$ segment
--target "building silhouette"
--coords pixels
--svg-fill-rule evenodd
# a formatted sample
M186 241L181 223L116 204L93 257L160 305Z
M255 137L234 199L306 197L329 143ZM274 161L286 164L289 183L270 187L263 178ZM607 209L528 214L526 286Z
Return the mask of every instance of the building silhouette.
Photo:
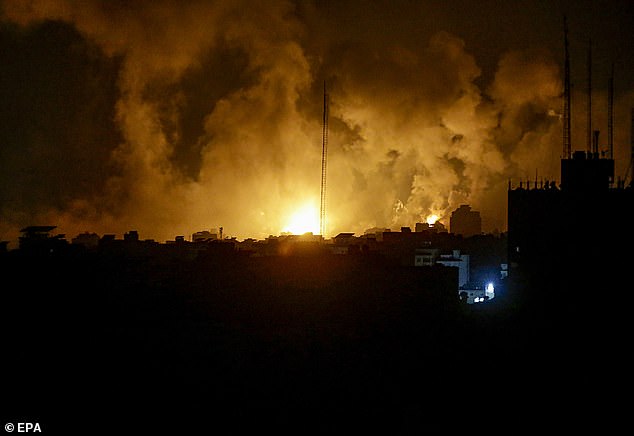
M54 253L64 248L67 244L64 234L59 234L52 236L49 234L58 226L51 226L33 225L20 229L21 235L19 238L19 249L25 251L35 253Z
M469 205L464 204L452 212L450 220L450 229L451 233L462 235L464 237L468 237L481 234L482 228L480 213L477 211L473 211Z
M557 288L563 290L573 288L579 290L592 284L598 285L610 281L615 259L627 257L628 248L623 239L631 232L631 219L632 189L619 184L615 187L609 182L613 178L614 160L582 152L574 152L572 159L561 159L561 182L559 187L552 183L535 183L531 186L510 187L508 193L508 256L511 276L523 277L534 286L536 281L549 280L558 283ZM609 216L609 225L600 225L592 222L599 216Z

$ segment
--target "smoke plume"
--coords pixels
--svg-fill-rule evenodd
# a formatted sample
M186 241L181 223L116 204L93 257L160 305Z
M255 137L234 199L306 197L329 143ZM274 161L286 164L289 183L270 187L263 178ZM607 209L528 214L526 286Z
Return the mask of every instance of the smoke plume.
M482 212L486 231L506 228L506 190L509 179L534 178L535 168L543 172L539 177L557 179L561 145L561 71L551 52L543 50L515 50L504 53L486 84L477 59L460 35L440 29L411 45L398 38L383 38L326 25L317 3L281 1L158 1L146 2L37 0L3 2L2 38L7 60L17 65L4 74L3 93L20 85L8 99L21 104L1 111L15 126L0 129L5 144L2 159L2 239L15 235L20 227L33 224L52 224L71 237L82 231L121 234L134 228L143 237L161 241L223 225L226 234L242 239L279 234L294 211L307 205L320 205L322 85L327 84L330 105L326 237L345 231L362 233L366 228L412 226L434 213L448 226L450 213L463 202Z

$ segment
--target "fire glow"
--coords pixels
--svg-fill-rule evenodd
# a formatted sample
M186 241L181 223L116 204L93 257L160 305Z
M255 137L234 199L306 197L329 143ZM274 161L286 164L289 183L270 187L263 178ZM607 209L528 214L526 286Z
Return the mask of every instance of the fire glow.
M253 2L246 12L241 2L141 2L133 9L92 1L45 0L34 2L42 7L26 7L21 0L3 1L3 18L14 25L3 28L3 52L16 63L5 71L0 89L15 100L6 100L5 109L22 108L21 124L5 129L1 194L4 214L0 220L0 236L18 239L19 229L32 222L51 223L70 236L87 230L121 234L133 229L151 239L164 240L221 225L237 239L266 237L279 231L324 233L327 238L342 232L362 233L368 229L409 227L422 220L433 225L462 203L488 212L487 227L504 229L506 220L503 207L508 180L517 178L516 168L538 168L546 174L558 172L559 162L552 150L559 147L561 132L559 118L544 115L561 104L560 66L548 56L529 51L501 52L499 61L484 74L473 45L441 28L431 29L419 40L409 40L408 32L386 45L365 38L366 26L340 33L336 25L322 42L322 24L330 22L328 8L305 6L303 2ZM322 83L328 83L328 225L320 231L319 173L324 131ZM64 77L67 68L77 72L78 80L56 81L59 92L48 92L48 77ZM48 43L58 48L46 58L24 58L20 52L48 53ZM15 92L32 73L34 88L27 93ZM34 119L46 133L42 138L30 132ZM382 24L383 13L371 18ZM306 206L308 192L314 206ZM299 13L288 12L292 3Z
M430 215L426 218L426 220L427 224L432 225L433 225L438 221L440 217L438 215L434 214Z
M319 212L313 204L307 203L291 215L286 225L283 229L283 232L299 235L309 233L318 234L320 229Z

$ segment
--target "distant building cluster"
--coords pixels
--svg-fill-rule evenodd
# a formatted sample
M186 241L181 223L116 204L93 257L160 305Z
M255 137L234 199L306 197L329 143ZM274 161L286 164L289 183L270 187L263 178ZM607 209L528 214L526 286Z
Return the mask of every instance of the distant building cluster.
M395 265L417 267L445 267L456 268L458 279L456 285L457 295L468 303L474 303L493 298L494 293L484 291L490 283L500 283L502 278L501 271L506 262L506 243L504 235L483 235L479 230L479 213L470 211L469 206L463 205L452 216L452 228L455 226L464 233L449 233L442 223L415 223L415 232L409 227L401 227L399 232L384 228L372 228L357 236L353 233L341 233L329 239L310 233L301 235L283 234L259 240L249 238L241 241L223 235L223 228L198 231L187 238L183 235L177 236L173 240L160 243L150 239L141 239L137 230L129 230L120 240L113 234L98 235L90 232L79 233L68 242L63 234L54 234L55 226L30 226L22 229L17 252L49 256L67 253L97 253L109 256L123 256L130 258L194 260L202 256L231 255L243 257L331 255L336 256L347 256L378 255ZM477 224L474 217L477 213Z

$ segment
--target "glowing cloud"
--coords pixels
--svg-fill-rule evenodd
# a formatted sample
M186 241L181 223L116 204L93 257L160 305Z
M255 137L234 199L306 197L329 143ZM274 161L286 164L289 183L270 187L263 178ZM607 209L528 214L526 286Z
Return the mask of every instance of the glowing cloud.
M320 229L319 212L315 206L311 204L307 204L302 207L293 213L288 222L283 229L283 231L297 235L308 233L318 234Z
M439 219L440 218L438 215L434 214L427 216L426 221L427 224L432 225L436 223Z
M6 26L13 40L30 37L47 23L71 29L77 40L59 42L60 58L84 44L86 53L112 68L107 80L102 80L81 62L88 78L73 84L79 90L75 105L61 100L55 105L21 105L28 108L44 107L73 121L73 142L62 135L70 127L59 123L18 138L0 138L14 148L3 150L1 238L29 224L53 224L70 237L86 230L121 234L135 228L143 237L165 240L222 225L229 236L262 238L282 231L319 233L318 211L305 205L306 198L318 198L320 185L322 83L327 80L330 97L328 181L328 236L344 232L363 233L367 228L410 226L429 216L445 217L464 202L482 211L484 231L506 227L506 189L509 178L527 177L523 169L540 169L554 178L559 155L561 120L548 114L559 110L561 85L558 66L548 54L516 51L503 54L489 84L483 84L478 60L461 37L436 29L410 45L403 39L382 39L355 28L320 30L330 22L320 3L283 1L183 2L168 0L127 3L92 1L36 0L28 1L3 1L3 18L24 27ZM49 115L33 110L32 119L10 132L26 131ZM31 39L15 44L13 58ZM50 156L60 159L59 168L49 168ZM88 109L107 106L103 114ZM49 83L39 76L33 83ZM104 129L104 118L114 124Z

